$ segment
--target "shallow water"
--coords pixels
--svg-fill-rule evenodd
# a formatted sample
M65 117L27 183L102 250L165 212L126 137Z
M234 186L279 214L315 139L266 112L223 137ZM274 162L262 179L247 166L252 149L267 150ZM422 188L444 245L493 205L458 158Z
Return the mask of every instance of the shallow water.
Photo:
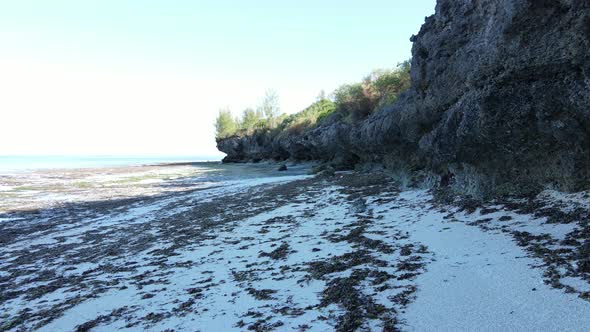
M309 165L294 165L284 172L279 172L277 164L251 164L229 165L218 162L196 162L189 163L160 164L137 166L116 166L85 168L57 168L30 170L22 170L0 174L0 213L15 210L26 210L51 207L76 202L93 201L150 196L178 191L196 190L214 186L229 186L241 181L253 181L270 177L300 175L309 173Z
M221 158L214 156L36 156L32 155L18 156L6 156L0 155L0 174L34 170L92 168L119 166L138 166L152 164L190 162L216 161Z

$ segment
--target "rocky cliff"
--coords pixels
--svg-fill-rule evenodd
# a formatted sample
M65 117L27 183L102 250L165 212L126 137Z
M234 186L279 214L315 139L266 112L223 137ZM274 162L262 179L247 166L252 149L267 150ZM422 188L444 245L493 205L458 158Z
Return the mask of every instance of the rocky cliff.
M590 2L585 0L438 0L435 15L427 18L419 33L413 37L411 78L413 86L393 105L373 114L362 122L351 124L336 118L300 135L287 137L274 137L266 133L220 140L217 148L228 154L226 161L245 161L267 159L319 160L348 165L380 164L417 181L423 181L477 196L497 194L534 192L548 186L566 190L588 187L590 179L590 51Z

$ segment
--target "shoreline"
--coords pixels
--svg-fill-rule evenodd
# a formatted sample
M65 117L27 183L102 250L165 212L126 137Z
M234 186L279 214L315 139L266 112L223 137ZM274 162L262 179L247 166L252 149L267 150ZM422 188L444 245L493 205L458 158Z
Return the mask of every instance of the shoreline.
M55 168L42 170L26 171L9 174L0 174L0 213L15 210L22 210L41 209L62 204L84 201L93 201L159 194L201 188L213 185L218 182L244 178L282 176L292 174L306 174L310 165L304 163L293 167L287 172L275 173L277 166L270 164L246 165L229 165L218 162L186 162L143 165L122 165L86 168Z
M459 199L452 202L440 200L428 190L400 189L386 173L340 172L334 175L300 175L250 179L238 185L182 190L151 196L76 203L44 210L40 215L32 211L12 212L13 221L1 222L0 277L0 332L20 329L102 331L117 329L184 330L199 327L203 330L329 330L352 331L356 329L418 331L439 328L531 330L540 329L581 331L590 321L590 276L582 254L589 226L584 218L589 213L590 199L588 192L571 195L548 191L531 200L518 199L483 203Z
M185 157L181 156L177 157L173 156L168 157L164 156L160 157L124 156L87 156L65 155L54 156L30 155L18 156L2 155L0 158L0 175L6 175L33 172L41 172L61 170L82 170L93 169L127 167L165 166L201 164L220 162L220 159L198 159L202 157Z

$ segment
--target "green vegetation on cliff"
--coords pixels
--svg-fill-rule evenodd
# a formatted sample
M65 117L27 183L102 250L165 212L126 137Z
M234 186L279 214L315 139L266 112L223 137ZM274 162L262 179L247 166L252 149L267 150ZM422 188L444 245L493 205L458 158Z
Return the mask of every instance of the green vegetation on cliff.
M410 86L410 61L399 64L396 68L375 70L360 82L342 85L333 92L331 99L326 98L322 93L315 102L302 111L291 115L281 114L278 96L274 90L268 90L257 109L248 108L244 110L239 118L234 118L228 109L220 110L216 123L216 139L222 139L233 136L248 136L260 131L271 132L275 136L298 135L319 125L332 114L336 114L338 118L348 122L355 122L363 119L377 110L395 102L398 96Z
M334 102L325 98L321 98L302 111L291 115L284 118L277 128L279 132L279 135L283 134L299 134L307 129L315 126L319 122L334 111L336 107Z
M232 117L231 111L227 108L219 110L219 111L215 124L216 132L216 137L219 139L225 138L234 135L238 129L237 120Z
M334 101L339 111L343 113L348 121L357 121L365 118L376 110L395 102L400 93L404 91L410 87L410 61L399 64L396 69L375 70L361 82L342 85L333 93L334 97Z

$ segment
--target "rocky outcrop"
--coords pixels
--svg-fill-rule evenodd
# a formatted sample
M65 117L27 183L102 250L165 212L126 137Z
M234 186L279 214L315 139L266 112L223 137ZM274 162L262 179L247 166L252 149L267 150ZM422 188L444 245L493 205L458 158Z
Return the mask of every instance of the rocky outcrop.
M412 87L400 97L397 103L374 114L362 122L351 125L335 118L310 131L294 137L273 137L268 134L231 138L218 142L219 149L228 154L227 161L266 159L313 159L352 164L377 162L396 170L405 170L438 185L447 185L460 192L478 195L533 192L547 186L570 190L588 186L590 179L590 50L590 2L580 0L438 0L435 15L427 18L418 35L412 37Z

